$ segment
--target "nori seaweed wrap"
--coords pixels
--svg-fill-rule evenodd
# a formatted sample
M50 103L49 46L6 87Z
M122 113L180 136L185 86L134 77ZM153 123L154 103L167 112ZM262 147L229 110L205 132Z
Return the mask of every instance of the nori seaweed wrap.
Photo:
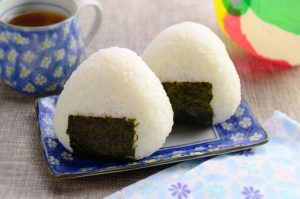
M59 140L65 147L76 155L97 158L107 157L120 160L127 159L140 159L150 155L156 151L163 145L173 126L173 111L168 97L159 80L139 56L127 49L115 47L101 50L90 57L77 68L73 73L67 82L58 100L54 120L55 131Z
M144 60L158 77L164 86L172 105L175 114L174 118L176 122L193 123L205 125L209 125L222 122L230 118L234 113L240 103L241 97L240 81L236 70L230 58L222 41L208 28L200 24L189 22L183 22L169 27L161 32L146 48L142 56Z

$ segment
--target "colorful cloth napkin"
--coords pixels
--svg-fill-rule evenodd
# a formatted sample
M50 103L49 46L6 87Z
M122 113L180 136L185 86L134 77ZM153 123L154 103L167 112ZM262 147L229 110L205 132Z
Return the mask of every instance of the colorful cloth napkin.
M127 187L112 195L107 197L109 199L140 199L148 198L155 199L164 198L177 199L200 198L229 198L262 199L260 198L285 199L300 199L300 125L283 114L279 112L275 112L272 117L265 122L264 129L270 134L270 140L266 145L232 154L219 156L208 160L195 160L182 163L167 169L136 183Z

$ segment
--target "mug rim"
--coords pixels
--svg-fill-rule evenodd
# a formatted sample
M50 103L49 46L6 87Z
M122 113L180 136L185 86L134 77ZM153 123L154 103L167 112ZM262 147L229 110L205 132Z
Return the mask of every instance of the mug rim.
M37 30L42 30L53 29L58 27L62 25L62 24L67 22L73 20L76 15L77 15L78 11L78 5L75 0L70 0L76 7L76 11L69 16L65 19L57 23L49 25L43 26L29 27L31 26L24 26L14 25L4 21L0 19L0 24L11 27L17 29L26 31ZM1 0L0 0L0 4L1 4ZM54 3L53 5L55 5ZM50 3L51 5L51 2Z

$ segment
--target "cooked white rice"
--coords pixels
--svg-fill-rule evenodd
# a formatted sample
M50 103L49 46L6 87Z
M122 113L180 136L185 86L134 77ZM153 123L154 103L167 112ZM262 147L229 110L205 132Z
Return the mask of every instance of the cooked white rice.
M219 123L231 117L234 113L241 100L240 82L239 77L222 41L210 29L203 25L191 22L183 22L169 27L160 33L147 47L142 56L147 65L152 69L162 82L208 82L212 84L213 88L213 98L211 103L214 113L213 123Z
M67 82L59 98L55 112L54 124L56 133L60 142L69 150L72 151L70 144L70 139L66 132L68 124L68 115L76 115L100 117L110 116L114 118L135 118L138 124L135 130L138 136L135 155L136 160L150 155L162 146L170 132L173 124L173 111L169 100L159 80L139 56L137 56L133 51L123 48L115 47L101 50L94 54L79 66Z

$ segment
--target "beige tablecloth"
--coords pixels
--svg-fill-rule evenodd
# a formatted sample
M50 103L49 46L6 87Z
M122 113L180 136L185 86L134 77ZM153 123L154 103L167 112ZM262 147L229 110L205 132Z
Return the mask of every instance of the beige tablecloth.
M88 49L88 55L100 48L115 46L126 47L141 53L147 44L159 32L169 25L179 22L188 20L202 23L210 27L224 40L240 74L244 98L249 102L259 120L263 121L272 113L274 109L278 109L286 113L290 116L300 121L300 68L283 71L277 71L275 66L256 60L223 36L218 27L214 14L212 1L204 0L114 0L102 0L103 12L103 23L97 36ZM34 105L35 98L23 95L12 90L0 81L0 198L101 198L119 189L154 173L167 166L128 172L76 179L58 179L50 175L44 159L37 130ZM84 29L88 29L91 16L89 9L82 19Z

